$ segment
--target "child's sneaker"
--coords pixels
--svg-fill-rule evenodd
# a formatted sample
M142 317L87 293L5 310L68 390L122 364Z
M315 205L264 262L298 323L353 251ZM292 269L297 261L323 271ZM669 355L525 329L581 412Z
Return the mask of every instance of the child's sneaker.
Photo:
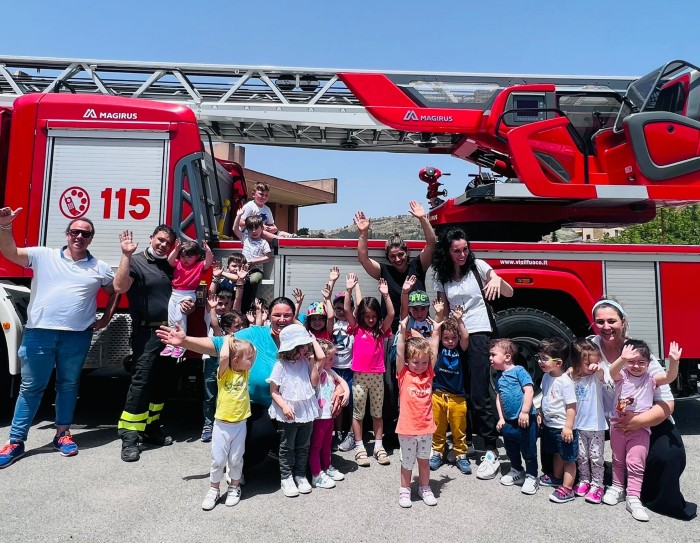
M211 442L212 438L212 426L208 425L205 425L202 430L201 437L201 442L206 443Z
M437 500L434 495L430 487L428 486L419 486L418 491L418 495L423 501L426 505L433 506L437 505Z
M202 510L209 511L213 509L220 498L219 489L212 487L210 487L202 503Z
M410 488L401 487L399 491L399 496L398 501L399 505L403 508L408 508L412 507L411 496L411 492Z
M343 440L339 443L338 449L343 452L347 452L353 450L355 446L355 441L353 431L349 431L346 435Z
M544 473L539 479L539 485L549 487L560 487L563 483L563 479L558 479Z
M623 489L618 488L614 486L610 486L605 492L602 500L604 504L611 505L616 505L621 502L625 500L625 493Z
M563 486L558 486L555 490L549 497L549 500L555 503L564 503L575 500L575 495L572 489L569 489Z
M25 447L24 442L20 441L12 443L8 443L0 449L0 469L8 467L13 463L22 457L25 453Z
M441 453L434 451L431 456L429 462L429 466L431 471L435 471L442 465L443 461L443 457Z
M585 501L589 503L596 504L600 504L602 501L604 490L602 486L598 486L592 485L591 488L585 497Z
M472 468L469 460L466 454L456 456L456 464L458 468L461 473L467 475L472 474Z
M641 503L639 498L635 496L628 496L626 500L626 508L632 515L634 519L640 521L645 522L649 522L649 516L645 508Z
M225 502L225 505L229 507L237 505L240 501L241 493L240 483L239 486L233 486L229 485Z
M525 478L525 480L520 491L524 494L529 495L534 495L538 491L539 487L538 481L536 477L528 474Z
M477 478L486 480L495 478L497 473L500 468L500 462L497 455L494 451L487 451L481 459L482 463L478 466L476 476Z
M70 432L65 431L60 434L54 437L53 442L53 446L55 450L59 451L61 455L65 457L69 457L74 456L78 454L78 447L73 441Z
M311 485L318 488L328 489L335 488L336 485L334 480L333 480L325 473L322 470L318 475L312 478Z
M172 355L173 351L173 346L169 345L167 345L163 350L161 353L161 356L167 357Z
M281 487L283 494L287 497L295 497L299 495L299 491L292 477L290 476L281 480Z
M591 488L591 486L589 482L580 482L579 484L574 487L574 492L577 497L581 497L586 496L589 492Z
M344 474L343 474L331 465L326 471L326 473L332 480L337 481L343 481L345 478Z
M185 355L186 349L180 347L172 347L172 352L170 356L173 358L180 358Z
M512 469L505 475L501 477L500 481L502 485L507 486L511 486L515 485L519 486L523 484L525 479L525 472L510 468Z
M375 449L373 455L378 463L381 465L390 465L390 460L384 448L380 447Z
M356 448L355 451L355 460L358 466L363 467L370 467L370 461L367 454L366 450L363 448Z
M294 481L296 484L299 493L306 494L311 493L312 488L305 476L295 476Z

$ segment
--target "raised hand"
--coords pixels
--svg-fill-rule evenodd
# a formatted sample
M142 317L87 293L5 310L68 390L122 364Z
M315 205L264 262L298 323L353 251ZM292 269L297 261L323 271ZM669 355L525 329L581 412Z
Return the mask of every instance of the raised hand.
M329 281L333 282L334 283L339 279L340 275L339 267L338 266L334 266L330 268L329 277Z
M212 309L216 309L216 308L218 304L218 297L216 294L210 293L209 294L207 298L207 304L210 310Z
M223 270L222 263L219 261L215 261L212 265L212 271L213 277L221 277Z
M123 254L127 256L131 256L135 252L138 247L138 243L133 243L133 233L125 229L119 236L121 249ZM0 214L2 211L0 209ZM0 219L2 218L0 215Z
M237 278L237 280L243 281L248 274L249 270L249 265L246 263L241 265L238 269Z
M682 354L682 348L680 348L677 342L674 341L670 343L668 358L675 361L680 361Z
M174 346L181 346L186 338L186 335L179 324L175 324L174 327L162 326L156 332L156 334L162 343Z
M405 335L408 323L409 317L407 317L399 321L399 325L398 332Z
M330 284L325 284L321 292L323 300L329 300L331 296L332 292Z
M628 344L624 346L620 358L626 361L629 361L635 358L639 354L637 349L633 346Z
M464 310L462 306L458 305L451 312L451 316L454 318L458 321L462 320L464 314Z
M378 289L380 293L384 296L387 296L389 293L389 288L387 283L385 279L381 278L378 282Z
M402 291L406 293L411 291L413 287L417 281L417 277L414 275L410 275L412 276L407 276L404 282L402 287Z
M301 289L297 288L295 288L292 293L294 297L297 304L297 305L301 306L303 302L305 295Z
M357 274L353 273L355 272L351 272L347 274L346 275L346 289L348 290L352 290L356 286L358 282L358 279Z
M13 210L9 207L4 207L0 209L0 226L6 226L11 224L19 213L24 208L18 208L15 210Z
M365 216L364 212L358 210L355 214L353 219L354 223L358 229L360 234L366 236L370 227L370 219Z
M426 213L421 203L414 200L409 201L409 213L415 217L420 219L426 216Z
M253 309L250 309L246 314L246 318L249 324L251 325L255 325L255 313Z
M442 315L442 314L444 310L445 306L444 302L440 299L439 298L435 298L433 302L433 307L435 311L436 315Z

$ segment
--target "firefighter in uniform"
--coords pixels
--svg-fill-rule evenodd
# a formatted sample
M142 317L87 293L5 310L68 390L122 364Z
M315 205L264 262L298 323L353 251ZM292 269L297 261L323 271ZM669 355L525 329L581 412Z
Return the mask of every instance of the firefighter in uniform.
M168 373L172 366L172 358L159 356L164 347L155 333L160 325L168 323L168 301L170 297L173 269L166 259L176 239L175 231L169 226L160 224L155 230L145 251L134 255L138 245L133 242L131 233L127 231L121 234L122 261L127 260L129 272L125 285L116 285L127 291L132 322L132 377L124 409L118 424L118 433L122 441L121 459L126 462L138 461L140 457L139 442L162 446L172 444L172 438L163 432L160 422L160 417L167 394ZM195 306L189 301L182 304L183 313L190 313Z

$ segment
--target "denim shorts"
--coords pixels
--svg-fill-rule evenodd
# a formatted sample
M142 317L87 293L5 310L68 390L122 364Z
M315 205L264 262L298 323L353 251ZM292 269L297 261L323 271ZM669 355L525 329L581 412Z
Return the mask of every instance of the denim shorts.
M578 458L578 431L573 429L573 441L569 443L564 442L561 436L562 428L551 428L543 425L541 439L541 447L543 452L551 454L559 454L564 462L575 462Z

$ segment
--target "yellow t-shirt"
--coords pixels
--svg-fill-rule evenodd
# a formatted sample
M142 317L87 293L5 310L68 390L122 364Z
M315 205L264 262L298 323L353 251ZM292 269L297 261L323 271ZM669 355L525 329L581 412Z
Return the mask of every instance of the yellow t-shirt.
M249 376L249 371L234 371L229 368L227 368L221 377L217 377L218 392L215 418L222 421L230 423L234 423L242 421L251 416L250 401L248 384Z

